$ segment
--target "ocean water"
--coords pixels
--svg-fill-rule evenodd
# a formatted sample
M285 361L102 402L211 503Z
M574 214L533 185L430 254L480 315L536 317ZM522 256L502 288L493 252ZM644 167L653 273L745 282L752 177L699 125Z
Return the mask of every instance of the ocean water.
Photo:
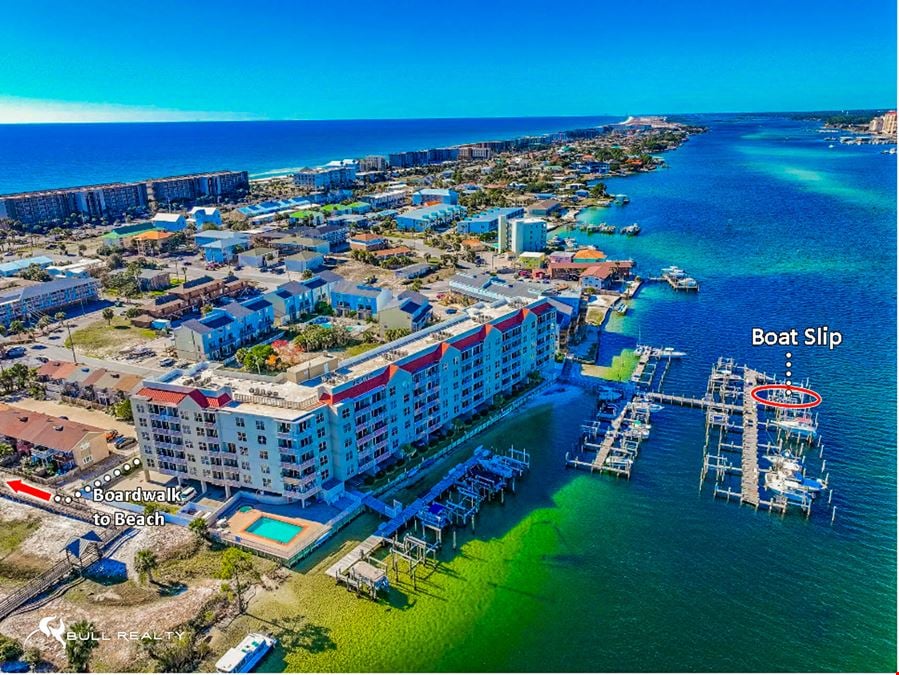
M136 180L220 169L248 170L253 177L281 174L306 166L320 165L331 160L489 140L497 140L616 122L621 118L601 117L535 117L401 120L274 121L243 122L0 125L0 194L107 182Z
M896 668L896 159L870 147L828 147L810 123L768 118L713 118L710 131L667 155L670 169L610 182L614 191L630 194L631 204L584 214L595 222L640 223L644 232L637 238L577 234L614 256L633 256L646 276L669 264L679 264L703 283L698 295L677 294L661 284L645 287L625 317L614 317L603 342L602 360L635 339L685 350L689 356L671 368L664 390L674 393L702 393L711 363L724 354L771 372L784 372L784 349L751 347L750 330L754 325L777 330L825 324L843 333L844 343L835 350L793 347L793 379L807 378L824 399L819 409L837 515L833 524L822 505L808 520L795 513L782 517L723 502L698 489L703 440L702 413L669 407L653 416L652 438L643 445L630 481L566 470L562 462L592 404L576 391L556 391L525 412L490 429L478 441L497 448L513 442L533 452L533 471L504 506L491 505L481 512L476 533L463 533L455 554L446 546L440 567L414 590L406 583L397 584L388 601L377 604L354 597L321 573L332 557L254 609L270 623L243 618L247 627L267 628L283 641L260 670L616 671L888 671ZM361 538L371 532L375 521L362 519L348 532Z

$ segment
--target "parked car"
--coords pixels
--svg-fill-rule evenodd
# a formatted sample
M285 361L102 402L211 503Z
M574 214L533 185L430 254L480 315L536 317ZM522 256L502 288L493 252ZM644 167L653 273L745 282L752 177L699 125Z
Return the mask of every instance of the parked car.
M6 350L3 354L2 358L8 359L19 358L25 355L27 351L25 347L21 346L15 346Z
M111 442L119 436L119 432L116 430L112 429L107 432L105 437L107 442Z
M170 357L167 357L160 359L159 364L162 367L169 367L173 366L176 362L175 358Z
M136 444L136 439L132 437L125 437L123 436L114 442L114 447L119 450L128 448L135 444Z
M188 486L180 489L178 502L181 504L185 504L192 499L197 496L197 492L195 488Z

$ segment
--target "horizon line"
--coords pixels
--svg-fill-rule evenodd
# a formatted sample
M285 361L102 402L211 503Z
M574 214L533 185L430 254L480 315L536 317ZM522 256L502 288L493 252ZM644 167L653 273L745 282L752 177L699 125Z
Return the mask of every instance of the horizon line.
M896 109L896 106L878 106L872 107L829 109L739 110L661 112L569 114L454 116L412 117L369 117L347 118L257 118L237 119L225 117L218 119L203 118L191 119L169 119L92 120L46 121L8 121L0 122L0 127L15 126L109 125L130 124L157 124L252 123L293 122L347 122L378 121L391 122L435 120L532 119L578 119L596 117L661 116L716 115L754 115L844 113L861 112L876 112Z

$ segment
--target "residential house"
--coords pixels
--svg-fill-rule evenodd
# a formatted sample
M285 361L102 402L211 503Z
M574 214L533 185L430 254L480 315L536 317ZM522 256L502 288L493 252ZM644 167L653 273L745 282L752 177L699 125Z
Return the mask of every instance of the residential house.
M179 232L184 230L187 225L187 220L183 214L177 213L157 212L150 221L154 227L171 232Z
M346 314L354 312L363 318L375 317L394 297L389 289L347 281L340 281L331 290L331 306L338 314Z
M404 291L378 313L378 322L384 330L395 329L405 329L411 332L419 331L426 326L431 316L432 309L429 301L425 295L411 291Z
M0 436L15 449L30 459L33 464L55 468L57 473L67 473L71 471L85 469L109 456L109 451L105 436L106 430L72 421L6 405L0 403Z
M290 272L304 273L308 271L313 271L321 268L324 264L324 258L322 254L315 251L303 250L284 258L285 269Z
M427 229L434 229L447 226L459 218L464 216L467 210L463 206L446 204L436 204L415 209L402 213L396 217L397 229L406 230L423 231Z
M453 205L458 204L458 192L451 189L446 189L426 188L413 193L412 198L413 205L437 204L446 204Z
M544 199L530 205L527 210L529 216L540 217L547 217L560 214L562 210L562 205L558 201L551 199Z
M197 230L201 230L203 225L210 224L219 227L223 224L221 214L218 208L210 206L196 206L189 211L188 223L193 224Z
M233 301L213 310L200 319L193 319L186 321L174 331L175 348L179 358L186 358L194 361L219 360L230 357L241 347L255 343L261 338L272 331L274 326L274 309L271 303L262 296L238 303Z
M395 276L399 279L404 280L410 280L425 276L431 272L432 266L427 263L414 263L400 268L394 271Z
M276 250L272 248L257 247L239 253L237 257L239 265L261 269L271 266L277 263L278 259L278 255Z
M212 230L198 231L194 236L195 243L204 253L205 260L209 262L224 263L231 262L239 251L249 248L249 235L239 232Z
M264 296L267 301L272 305L276 322L280 325L297 322L303 314L311 313L314 309L316 304L315 293L313 289L301 282L291 281L278 287Z
M351 250L372 251L386 248L388 244L388 240L385 236L364 232L351 235L349 239L349 246Z
M17 276L30 267L34 265L42 269L47 269L53 264L53 260L46 256L37 256L0 263L0 276L5 277Z
M137 278L140 290L145 291L149 291L167 289L171 283L170 274L168 270L152 269L145 268L140 271Z

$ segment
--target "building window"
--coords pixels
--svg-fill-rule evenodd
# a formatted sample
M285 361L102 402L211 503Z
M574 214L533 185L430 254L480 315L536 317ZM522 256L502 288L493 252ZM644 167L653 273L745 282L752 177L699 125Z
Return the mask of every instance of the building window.
M245 432L238 432L237 437L238 435L238 441L242 442L246 442L247 441L247 437Z
M263 420L256 420L255 425L256 423L256 429L259 430L265 430L265 425Z
M268 460L269 458L269 453L265 450L260 450L259 455L260 459L264 460Z
M266 436L262 435L258 435L260 436L257 436L257 443L260 445L265 445L267 444L267 440Z
M245 420L241 417L236 417L235 420L236 427L241 428L245 427Z

